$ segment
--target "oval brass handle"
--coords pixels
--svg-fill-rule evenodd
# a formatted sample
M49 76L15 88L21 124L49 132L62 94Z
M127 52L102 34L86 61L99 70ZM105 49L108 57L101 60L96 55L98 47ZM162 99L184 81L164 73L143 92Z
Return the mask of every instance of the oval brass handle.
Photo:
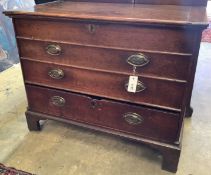
M136 89L136 93L139 92L143 91L147 88L146 87L143 82L139 81L138 81ZM127 91L128 87L128 81L125 85L125 88Z
M123 116L123 117L128 124L133 125L137 125L142 123L143 121L143 117L136 113L128 112L129 113L125 113Z
M52 98L51 96L51 101L53 105L60 107L64 106L66 101L65 100L63 97L57 96L53 96Z
M51 55L60 55L61 53L61 47L58 45L51 44L46 47L46 52Z
M132 54L129 58L128 56L127 63L133 66L138 67L144 66L149 63L150 60L149 59L147 56L141 53L133 55Z
M59 69L53 69L49 71L48 74L51 78L56 79L62 79L64 77L64 73L63 70Z

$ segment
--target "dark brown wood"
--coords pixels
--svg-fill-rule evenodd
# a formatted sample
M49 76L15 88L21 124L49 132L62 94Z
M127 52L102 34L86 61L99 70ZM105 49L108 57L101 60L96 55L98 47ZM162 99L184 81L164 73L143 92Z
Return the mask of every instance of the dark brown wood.
M149 145L152 147L158 150L159 150L162 155L163 159L162 164L162 169L165 170L176 173L178 166L181 150L181 145L179 145L175 148L174 146L174 148L170 147L166 147L158 145Z
M132 3L133 4L135 0L69 0L71 1L75 2L73 1L78 2L89 2L104 3Z
M206 0L122 0L116 0L111 2L110 0L101 0L97 2L81 2L61 1L35 6L30 9L3 12L13 18L15 30L21 61L22 70L27 93L29 107L26 114L29 130L40 130L40 120L47 119L56 120L124 137L144 143L160 151L163 156L163 163L162 168L172 172L176 172L180 155L183 121L184 115L190 115L190 103L202 30L207 27L206 8ZM144 90L137 93L128 93L125 87L129 76L133 74L131 65L127 63L127 58L135 54L135 59L143 61L144 66L136 68L135 74L139 76L140 86Z
M117 130L126 133L147 138L152 138L156 140L166 142L173 143L179 138L176 138L178 129L179 113L172 113L164 112L160 110L155 110L148 108L144 108L140 106L135 106L107 100L103 99L98 99L94 97L90 97L82 95L50 89L27 85L26 87L27 95L29 102L29 110L31 111L48 114L54 116L81 122L89 123L94 125L103 127L109 129ZM140 115L143 119L142 123L136 125L132 125L126 122L123 115L129 112L136 113ZM56 97L54 96L59 96L65 100L65 104L62 106L56 106L52 101L52 97Z
M77 126L84 127L86 128L111 134L125 138L137 141L145 144L159 151L162 155L163 156L162 169L165 170L173 172L176 172L180 155L181 149L181 145L173 145L160 142L156 141L151 140L153 139L148 139L140 137L126 133L120 132L117 130L112 130L111 128L107 128L91 124L90 123L80 122L68 119L55 117L54 116L41 113L39 113L28 110L26 113L28 117L28 115L34 118L37 118L43 120L49 119L72 124Z
M206 12L206 7L200 6L195 7L193 6L186 6L164 5L151 5L141 4L105 3L76 2L66 1L58 1L58 2L39 5L34 6L33 8L27 9L18 9L11 11L3 12L7 15L11 16L15 18L21 17L22 18L33 18L37 19L38 17L43 18L56 19L60 18L60 20L64 19L82 21L80 20L99 21L106 21L113 22L130 23L154 24L174 26L178 26L182 27L186 26L195 27L204 27L208 26Z
M39 85L53 87L63 89L99 96L125 101L153 106L158 106L163 108L170 109L178 111L181 109L181 105L185 91L185 83L181 83L173 81L169 81L146 78L140 76L139 80L145 84L146 88L143 92L131 93L126 91L125 84L129 81L129 76L120 74L112 73L106 73L99 71L95 71L64 66L53 64L44 63L26 60L22 60L23 70L24 77L26 82ZM49 71L53 69L59 69L63 71L64 77L60 79L54 79L49 76Z
M200 43L201 39L202 31L200 31L195 34L196 35L195 40L195 45L193 49L193 61L191 63L190 67L190 71L188 87L188 92L186 94L187 101L186 106L186 111L185 116L187 117L191 117L193 112L193 108L191 106L191 101L192 93L194 82L196 69L198 58L199 51L200 47Z
M207 0L130 0L132 1L128 0L71 0L69 1L84 2L98 2L103 3L101 2L106 3L127 3L140 4L144 4L161 5L186 5L191 6L189 5L196 6L206 6L207 4Z
M192 117L193 111L193 109L190 105L190 101L186 107L185 116L185 117L190 118L188 117ZM190 98L191 100L191 97Z
M76 22L61 21L39 20L33 20L33 24L30 19L16 19L15 21L16 31L17 37L22 37L32 39L38 39L50 41L61 41L70 43L75 44L83 43L83 45L105 46L110 47L115 47L125 49L140 49L156 51L162 51L184 53L191 53L194 39L192 36L192 32L186 30L162 28L142 27L128 25L112 24L104 23L82 22L84 23ZM94 31L90 31L90 27L92 27ZM61 30L62 32L56 32L54 31L58 31Z
M181 152L180 150L166 149L165 150L164 149L162 153L163 155L163 160L162 169L167 170L174 172L178 171L177 170L178 162L179 162L180 152Z
M202 6L206 6L207 4L207 0L130 0L132 1L128 0L71 0L69 1L86 2L99 2L103 3L101 2L110 3L126 3L143 4L151 4L155 5L153 4L164 5L187 5L200 6L198 5Z
M70 65L75 66L81 68L85 68L96 69L106 71L117 72L130 75L133 70L133 66L127 63L127 60L129 56L141 53L147 56L149 60L149 63L141 67L137 67L136 72L137 75L146 76L152 76L160 78L167 78L176 80L187 81L188 76L187 71L191 60L191 54L176 54L161 52L145 52L141 50L128 50L108 48L85 46L82 44L76 45L57 42L42 41L38 40L18 39L19 46L19 52L20 56L24 59L30 59L53 63L66 65ZM61 46L61 54L57 55L51 55L46 52L46 47L51 44Z
M168 5L186 5L191 6L189 5L198 6L206 6L207 4L207 0L135 0L135 3L146 4L153 4Z
M31 114L26 112L25 115L26 115L26 119L28 127L29 130L32 131L40 131L41 129L40 120L43 119L37 116L35 116L29 115Z

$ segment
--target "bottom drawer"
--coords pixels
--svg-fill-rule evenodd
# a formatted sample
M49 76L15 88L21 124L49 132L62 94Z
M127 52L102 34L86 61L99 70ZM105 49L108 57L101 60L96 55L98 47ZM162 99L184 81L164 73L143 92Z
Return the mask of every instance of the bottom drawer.
M29 85L26 85L26 88L29 106L29 110L33 111L47 114L52 115L57 117L89 124L95 126L100 126L100 127L118 131L129 134L146 138L154 139L159 141L172 142L176 141L179 123L179 113L174 113L166 112L162 110L157 110L135 105L113 101L111 100L101 99L83 95L68 92Z

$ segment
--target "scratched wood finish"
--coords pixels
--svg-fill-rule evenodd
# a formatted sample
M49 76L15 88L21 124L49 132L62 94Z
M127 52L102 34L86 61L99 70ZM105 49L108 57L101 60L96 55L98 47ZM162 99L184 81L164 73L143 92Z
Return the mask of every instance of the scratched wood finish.
M45 119L52 119L128 138L144 143L160 151L163 156L162 169L176 173L180 155L183 121L183 117L189 114L191 94L193 85L202 30L208 26L206 14L206 0L132 0L116 0L112 3L108 0L98 0L99 3L91 2L81 2L61 1L34 6L29 9L17 9L3 13L13 18L16 36L18 43L24 78L28 95L29 108L26 113L26 117L29 130L37 131L41 128L39 121ZM151 58L150 64L137 70L140 79L147 87L144 91L134 94L127 92L124 85L128 79L131 69L125 61L127 56L137 52L142 52ZM141 127L127 126L121 119L122 112L127 112L132 110L143 115L145 123ZM60 44L62 48L62 55L54 57L45 54L45 48L48 43ZM63 95L67 101L68 107L56 108L49 102L50 95ZM50 79L48 73L51 68L59 68L64 70L65 75L63 79L58 80ZM95 107L96 113L92 114Z
M94 125L115 129L125 133L129 133L133 135L142 136L146 138L152 138L156 140L168 142L172 143L176 140L178 128L179 117L179 113L169 113L158 110L153 110L149 108L144 108L140 106L136 106L100 99L100 100L82 95L78 95L73 93L69 93L52 89L43 88L27 85L26 87L27 95L29 102L29 109L36 112L39 112L63 118L70 119L87 123L91 123ZM129 112L136 113L143 117L143 122L138 125L130 125L124 120L123 115ZM65 99L65 105L61 107L55 106L52 102L50 98L54 96L59 96ZM39 100L39 103L35 102Z
M162 28L141 27L125 25L102 23L98 23L86 22L84 23L76 22L41 20L33 20L33 24L30 20L20 19L16 19L15 22L16 34L18 37L22 37L34 39L49 40L56 41L60 41L72 43L82 43L85 45L104 46L111 47L115 47L129 49L140 49L158 51L163 51L185 53L191 53L194 39L191 32L184 30L179 29L177 30ZM56 32L61 31L63 32ZM45 29L48 28L48 30Z
M128 64L127 60L129 56L141 53L148 57L149 63L142 67L137 67L136 71L137 75L153 77L158 78L164 78L181 81L187 81L188 75L188 69L190 65L191 59L191 55L185 55L162 53L145 52L137 50L129 50L115 49L85 46L83 44L77 45L60 43L58 42L38 41L32 40L18 39L19 47L19 53L21 58L35 60L59 64L74 66L78 67L83 68L95 69L104 71L119 72L119 73L131 75L133 69L132 65ZM61 54L57 55L51 55L46 52L46 49L49 44L58 45L61 47Z
M168 5L185 5L192 6L190 5L197 6L206 6L207 4L207 0L135 0L135 3L146 4L153 4Z
M202 6L206 6L207 4L207 0L130 0L132 1L128 0L72 0L70 1L85 2L101 2L101 3L103 2L108 3L112 2L113 3L125 3L142 4L157 4L162 5L160 4L165 5L190 5L197 6L201 5Z
M146 87L144 91L136 93L130 93L126 91L125 85L128 81L128 76L119 74L105 73L98 71L85 70L58 65L52 64L42 63L26 60L22 60L22 65L25 81L36 84L40 84L44 86L48 86L80 92L100 96L108 97L113 99L117 99L131 102L136 103L145 104L149 104L155 106L159 106L168 108L172 108L175 110L181 110L181 104L183 100L183 96L185 91L185 84L183 83L171 82L139 77L140 81L144 83ZM59 69L63 70L64 74L63 78L58 80L51 78L48 74L48 72L53 69Z
M164 5L150 5L142 4L104 3L77 2L64 1L60 1L53 3L48 3L43 5L37 5L29 9L18 9L11 11L3 12L7 15L11 16L15 18L21 18L36 19L39 17L43 18L56 19L60 18L59 21L63 20L63 19L79 21L87 20L90 21L103 21L112 22L135 24L149 24L154 26L159 25L165 26L166 25L174 27L187 27L202 28L207 25L206 7L202 6L186 6Z

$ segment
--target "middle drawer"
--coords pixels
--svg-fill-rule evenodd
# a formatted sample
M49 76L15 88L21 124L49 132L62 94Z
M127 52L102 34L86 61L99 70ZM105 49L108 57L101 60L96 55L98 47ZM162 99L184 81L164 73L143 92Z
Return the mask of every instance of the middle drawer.
M139 77L140 84L137 88L137 92L135 93L127 92L127 85L129 76L125 75L113 73L106 73L98 71L74 68L68 66L64 66L27 60L22 60L22 65L24 76L25 81L29 83L52 87L60 89L64 89L76 92L99 96L135 103L148 105L156 107L162 107L166 109L172 109L170 110L180 111L185 91L186 84L172 81L161 80L141 77Z

